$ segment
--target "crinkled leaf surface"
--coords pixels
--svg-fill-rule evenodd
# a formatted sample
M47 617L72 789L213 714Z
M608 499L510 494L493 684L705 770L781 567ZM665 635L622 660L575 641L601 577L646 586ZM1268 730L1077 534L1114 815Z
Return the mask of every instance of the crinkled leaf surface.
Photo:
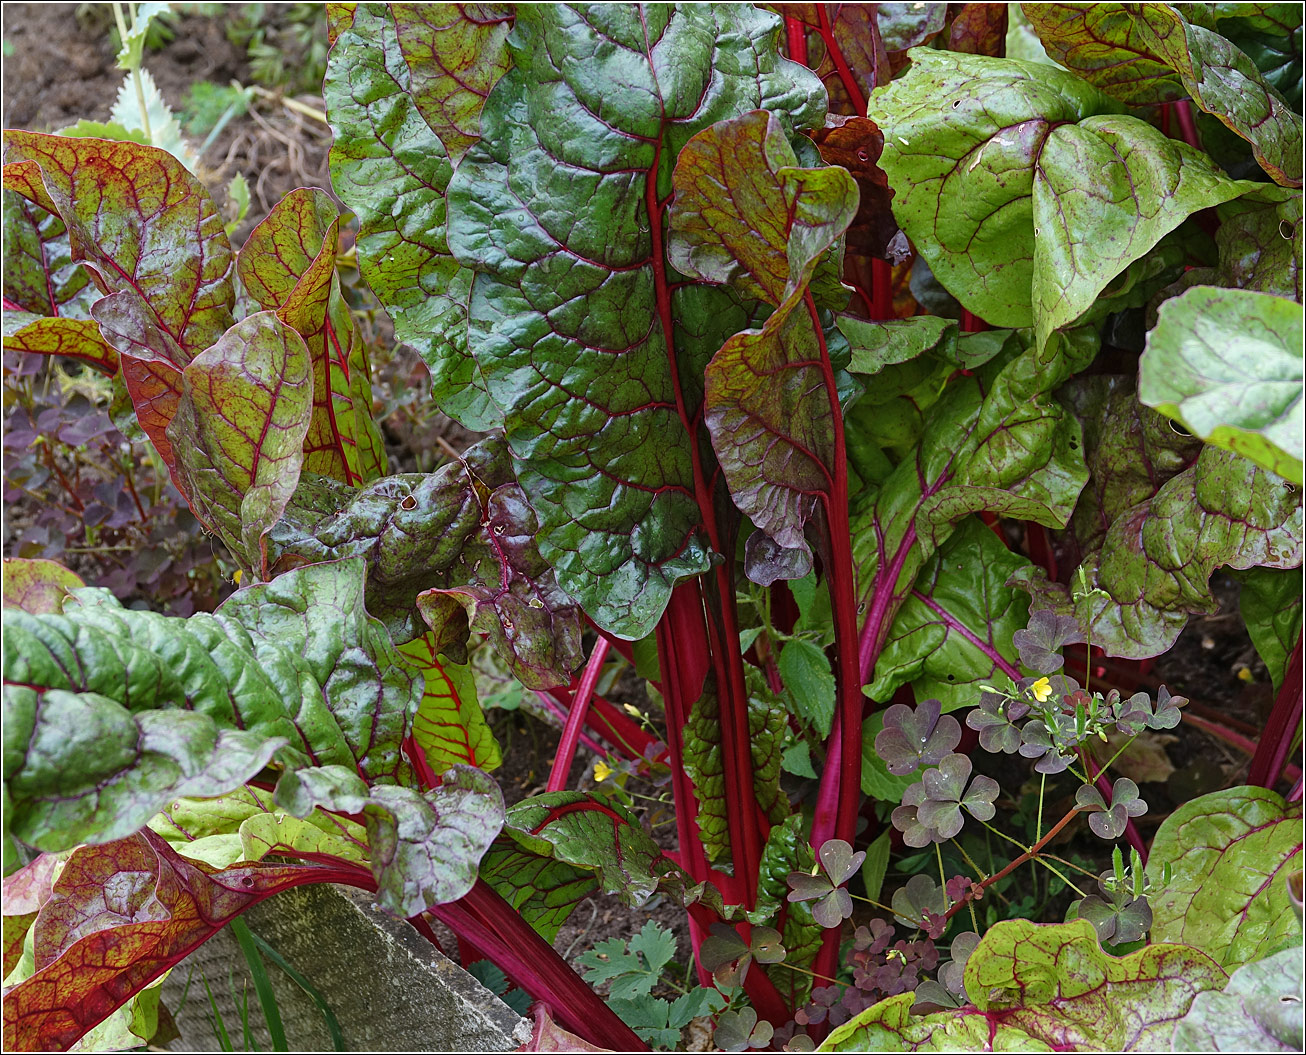
M1173 1051L1249 1051L1292 1052L1301 1050L1306 1043L1303 1031L1303 959L1301 946L1285 949L1235 970L1223 992L1211 990L1197 995L1189 1011L1175 1026Z
M6 351L35 354L68 356L89 364L105 374L112 374L117 371L119 359L116 351L102 339L98 325L91 319L45 318L18 312L6 311L3 317L3 345Z
M1249 289L1303 301L1302 253L1303 249L1302 195L1285 189L1266 187L1259 192L1226 204L1217 210L1222 222L1216 233L1216 242L1219 250L1218 285Z
M1150 332L1140 367L1139 400L1183 424L1187 431L1216 446L1231 450L1302 487L1306 437L1302 422L1303 369L1301 355L1304 337L1302 305L1282 297L1246 290L1196 286L1162 304L1155 329Z
M207 191L171 154L151 146L95 139L72 139L23 131L6 131L6 159L39 166L42 204L59 215L67 228L73 258L90 268L100 289L109 295L94 304L92 313L104 337L122 356L122 370L141 425L172 469L176 462L165 431L174 414L181 391L180 371L198 354L216 342L233 322L232 254L221 216Z
M236 916L276 891L303 883L338 878L334 870L319 866L251 867L212 872L179 857L153 832L144 832L106 845L81 847L71 855L33 925L36 973L6 993L3 1010L5 1047L14 1050L62 1050Z
M1250 143L1258 162L1278 184L1295 187L1302 186L1303 120L1274 89L1265 83L1253 61L1220 33L1189 22L1174 4L1126 4L1140 38L1150 50L1174 69L1196 104Z
M315 807L351 814L361 814L367 833L368 850L377 884L377 904L393 915L406 918L465 896L476 881L479 862L504 825L503 795L491 776L470 766L455 765L443 774L439 787L424 792L391 784L368 786L351 767L335 766L290 771L277 785L276 803L298 817L308 817Z
M340 198L360 219L357 250L360 272L394 322L396 338L416 348L432 372L433 397L441 408L471 429L487 430L501 423L502 413L488 398L466 345L467 303L472 274L451 257L446 239L446 192L455 167L451 154L469 138L484 81L462 86L448 73L470 57L475 73L486 75L507 60L503 50L472 54L465 49L470 41L503 48L497 32L480 33L461 5L402 5L362 4L331 50L323 92L334 138L330 154L332 184ZM445 109L459 122L448 144L424 115ZM395 21L403 27L403 44Z
M269 539L274 569L356 555L368 563L367 604L400 643L425 635L428 623L435 629L437 650L461 662L468 624L486 634L513 673L534 688L565 684L580 661L580 609L559 587L535 545L536 520L514 480L511 456L502 441L489 439L466 451L462 459L429 475L407 474L387 477L357 491L323 478L306 479L287 508L285 517Z
M1257 566L1284 569L1302 565L1302 510L1300 493L1238 455L1204 445L1195 464L1163 483L1152 497L1121 511L1106 530L1100 548L1082 563L1091 585L1105 589L1107 597L1091 597L1077 605L1077 616L1091 629L1092 639L1111 654L1136 659L1156 655L1170 647L1191 614L1216 610L1209 588L1210 575L1219 565L1242 569Z
M834 491L833 371L816 311L799 306L821 255L835 243L856 214L859 189L842 167L800 168L778 120L762 110L719 123L693 137L680 153L673 178L675 198L670 214L669 259L678 270L708 282L731 285L743 295L776 306L762 327L729 337L707 367L704 404L707 427L734 502L781 551L799 551L810 565L810 551L802 533L821 496Z
M927 560L895 618L876 665L874 681L863 690L875 700L887 701L901 684L910 682L918 700L937 698L947 711L974 702L977 684L990 684L1002 672L999 659L1013 665L1017 655L1012 636L1024 627L1028 609L1027 597L1006 584L1011 575L1028 562L1008 549L992 530L974 517L967 518L941 548Z
M304 444L313 413L312 359L302 337L270 311L258 312L233 325L222 338L188 364L182 374L182 392L166 434L176 453L179 479L197 517L216 531L245 569L266 573L266 535L280 518L297 485L304 457Z
M1182 945L1153 945L1120 958L1102 951L1091 925L1085 919L1057 925L1039 925L1023 920L1004 921L990 928L965 963L965 990L973 1006L922 1016L911 1015L914 994L906 993L880 1002L829 1034L820 1051L1083 1050L1147 1051L1166 1048L1175 1019L1185 1014L1198 993L1223 987L1228 976L1205 954Z
M1195 211L1235 198L1256 186L1226 178L1201 152L1168 138L1137 118L1117 116L1118 105L1073 75L1044 65L924 50L915 54L909 72L874 94L873 109L886 137L881 163L896 190L894 213L941 283L969 309L996 326L1037 326L1039 341L1086 312L1112 279Z
M251 233L238 257L237 270L245 289L265 311L276 311L279 318L303 337L312 363L313 410L304 444L303 471L329 476L355 485L384 473L383 445L371 416L370 386L362 340L342 294L335 264L339 226L338 209L324 191L300 188L287 195Z
M1165 865L1172 866L1173 877L1169 886L1152 898L1153 916L1152 941L1181 941L1209 953L1229 971L1258 959L1301 930L1295 914L1291 911L1285 877L1302 865L1302 814L1300 804L1288 804L1272 790L1246 786L1210 794L1184 804L1163 822L1156 835L1148 861L1148 874L1156 884Z
M1239 599L1239 611L1258 654L1266 665L1274 688L1277 692L1287 672L1291 652L1302 632L1303 592L1302 570L1280 571L1263 568L1256 568L1235 575L1241 584Z
M509 839L501 837L490 849L481 862L480 875L549 942L554 940L559 929L582 902L598 889L598 881L591 871L551 857L535 854L521 848Z
M438 774L457 762L487 771L495 769L501 762L500 748L483 714L477 698L476 685L469 667L452 663L439 655L434 634L428 634L400 646L398 650L405 664L421 673L424 681L424 691L412 723L413 742L421 749L430 768Z
M61 612L63 602L70 590L84 586L84 582L72 571L53 560L12 558L6 557L3 561L1 594L4 607L19 609L33 615Z
M776 55L779 17L744 6L657 5L580 8L521 6L508 42L514 65L492 88L481 115L482 139L467 151L449 187L449 244L458 260L475 271L468 340L494 402L505 410L504 424L523 488L541 520L537 544L563 587L605 629L634 639L646 636L665 606L671 586L708 567L686 426L697 407L693 381L705 360L744 320L729 294L688 286L671 292L663 258L659 203L669 194L671 164L688 138L718 121L761 107L800 127L819 123L825 95L814 75Z
M412 771L399 750L418 696L414 676L401 666L386 631L363 609L363 564L350 561L309 566L235 593L217 612L183 619L123 608L105 591L81 589L65 602L62 615L35 615L5 610L5 780L14 807L10 830L21 840L45 850L119 838L139 828L175 796L219 796L251 778L274 756L287 767L316 763L346 765L375 782L408 782Z

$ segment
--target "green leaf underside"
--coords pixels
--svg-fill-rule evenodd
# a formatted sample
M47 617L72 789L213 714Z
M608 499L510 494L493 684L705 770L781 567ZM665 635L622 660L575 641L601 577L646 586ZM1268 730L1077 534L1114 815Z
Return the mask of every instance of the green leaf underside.
M1080 1050L1153 1051L1167 1049L1175 1019L1185 1014L1198 993L1224 987L1228 976L1205 954L1182 945L1156 944L1117 959L1102 950L1091 925L1083 919L1060 925L1041 925L1017 919L992 926L967 960L963 979L972 1007L920 1016L911 1015L913 993L887 998L833 1031L821 1046L821 1051Z
M535 545L536 519L513 479L510 454L501 440L489 439L467 450L462 459L428 475L408 474L386 477L357 491L325 478L311 478L301 485L269 539L273 572L307 562L362 556L368 564L367 605L401 644L425 635L428 623L435 631L434 648L457 662L463 662L468 627L489 635L491 644L516 676L531 687L544 688L567 683L571 671L581 663L579 607L561 591Z
M411 782L411 769L399 750L418 695L413 675L400 666L389 637L362 607L362 561L309 566L234 594L217 612L183 619L123 608L103 590L75 590L60 615L33 616L6 609L3 621L12 646L5 649L5 780L13 808L11 832L30 845L53 851L87 841L103 842L131 834L177 796L219 796L252 778L273 758L288 768L313 764L345 765L376 782Z
M668 195L671 164L689 137L714 123L762 107L800 127L819 123L824 97L815 76L777 56L778 17L742 6L625 6L576 9L540 5L519 8L509 46L515 66L492 88L481 115L482 139L466 153L449 187L449 243L458 260L477 271L470 304L469 343L495 404L505 409L504 423L523 488L540 518L539 547L566 592L577 598L601 627L631 639L646 636L660 614L673 584L708 567L684 422L696 409L692 385L707 357L747 321L730 294L689 286L670 293L672 335L659 315L648 202Z
M466 325L471 273L451 257L446 239L446 193L453 171L450 148L422 115L427 94L453 108L462 124L458 142L469 134L468 122L474 115L470 97L453 79L441 85L430 81L431 63L454 63L466 42L464 34L478 35L461 8L443 5L438 13L458 11L445 34L432 34L419 23L440 17L416 8L395 14L388 5L363 4L359 8L331 51L323 91L334 139L330 154L331 181L338 196L360 219L357 250L360 272L393 320L397 339L417 349L432 372L432 396L440 408L475 432L500 426L502 413L489 399L467 348ZM402 26L407 49L420 73L409 68L395 21ZM423 45L431 48L430 60L418 61ZM488 51L479 62L502 63Z
M1265 292L1197 286L1164 303L1140 365L1139 400L1183 424L1188 431L1207 442L1237 453L1300 487L1303 483L1303 459L1306 455L1306 440L1301 421L1302 388L1303 306Z
M936 276L966 307L995 326L1036 326L1040 342L1087 311L1111 280L1192 213L1242 195L1258 185L1225 177L1200 151L1166 137L1141 120L1117 114L1120 106L1075 76L1045 65L924 50L915 53L909 72L874 94L874 108L886 138L881 164L896 190L893 212Z
M1159 895L1150 898L1154 914L1150 940L1183 942L1211 955L1228 971L1257 960L1301 932L1299 922L1290 907L1286 877L1302 865L1302 818L1300 804L1287 804L1274 791L1253 787L1241 787L1207 795L1182 805L1159 827L1148 862L1148 871L1155 883L1165 865L1172 866L1173 880Z

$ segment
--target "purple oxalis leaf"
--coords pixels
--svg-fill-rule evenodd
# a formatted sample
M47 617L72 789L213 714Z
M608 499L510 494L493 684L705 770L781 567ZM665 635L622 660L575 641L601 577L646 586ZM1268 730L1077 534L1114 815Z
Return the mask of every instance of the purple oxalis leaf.
M902 704L891 705L884 713L884 728L876 735L875 750L885 762L890 773L904 775L915 771L922 765L936 765L955 750L961 738L960 725L952 715L941 716L941 705L939 701L931 699L920 702L914 709Z

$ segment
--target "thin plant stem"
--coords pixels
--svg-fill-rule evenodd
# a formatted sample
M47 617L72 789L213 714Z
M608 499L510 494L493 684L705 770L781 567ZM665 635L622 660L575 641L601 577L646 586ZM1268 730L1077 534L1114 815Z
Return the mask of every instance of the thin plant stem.
M1097 875L1082 866L1053 854L1042 854L1041 857L1055 861L1092 879L1096 879Z
M1041 836L1043 807L1046 779L1046 773L1041 774L1038 807L1036 817L1036 842Z
M130 71L137 100L142 129L146 139L152 144L153 140L140 72L139 63L135 63L130 67ZM116 22L120 37L120 43L125 47L128 34L121 3L115 2L113 8ZM135 4L130 4L133 32L136 25L136 11Z
M1052 865L1041 855L1037 855L1032 860L1046 868L1063 881L1068 887L1074 891L1082 898L1089 896Z

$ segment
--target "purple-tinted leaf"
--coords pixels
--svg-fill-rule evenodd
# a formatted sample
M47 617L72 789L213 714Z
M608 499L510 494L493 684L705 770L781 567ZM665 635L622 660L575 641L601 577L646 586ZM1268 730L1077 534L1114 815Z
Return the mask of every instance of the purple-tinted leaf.
M713 1037L715 1044L725 1051L744 1051L750 1048L764 1048L770 1043L775 1028L768 1022L758 1020L757 1012L752 1007L743 1007L736 1011L722 1012L717 1019L717 1025Z
M340 879L339 870L314 865L234 868L215 873L179 857L159 836L147 831L107 845L79 848L71 855L34 924L36 973L7 992L4 1004L4 1044L10 1050L63 1050L232 919L276 891L307 882Z
M1212 990L1197 994L1187 1015L1176 1024L1173 1044L1176 1050L1228 1050L1296 1052L1306 1046L1306 1038L1303 1034L1303 973L1301 948L1284 949L1261 960L1236 969L1223 993Z
M1163 304L1141 361L1138 396L1141 402L1180 422L1186 430L1210 444L1236 452L1301 488L1306 445L1300 422L1303 373L1300 351L1305 337L1302 305L1269 293L1197 286Z
M1021 663L1027 668L1041 674L1050 674L1060 669L1065 662L1059 651L1066 645L1084 642L1082 631L1074 619L1048 610L1031 612L1027 628L1013 634L1013 642L1019 651Z
M1285 189L1267 187L1259 193L1228 203L1217 210L1222 222L1215 235L1220 257L1216 285L1253 290L1303 301L1303 275L1301 265L1303 232L1301 196Z
M597 880L591 872L555 859L524 851L509 839L499 838L481 861L480 875L536 930L548 941L554 940L559 929L579 905L597 890Z
M490 88L509 67L505 42L515 10L509 4L451 5L399 5L392 8L399 45L410 70L412 96L428 125L440 138L454 164L480 135L480 112Z
M947 911L945 891L927 875L918 874L911 877L904 886L895 891L891 903L897 921L908 927L919 928L923 926L927 913L941 914Z
M1112 870L1099 875L1098 884L1101 895L1090 895L1074 904L1075 917L1088 920L1093 926L1099 940L1104 943L1122 944L1136 941L1144 937L1152 922L1152 913L1147 897L1134 897L1128 885L1115 883Z
M864 851L853 852L851 845L841 839L831 839L822 844L818 851L818 858L824 871L834 886L843 886L857 872L866 856Z
M1114 782L1111 807L1090 812L1089 825L1093 832L1101 838L1111 840L1119 838L1124 832L1129 818L1143 815L1147 808L1146 802L1139 798L1137 785L1128 778L1119 778ZM1082 786L1076 800L1082 805L1091 803L1091 799L1084 795ZM1098 802L1102 801L1099 795Z
M1184 942L1216 957L1228 971L1256 960L1300 934L1300 923L1291 908L1285 877L1302 867L1302 816L1300 803L1288 804L1273 791L1254 787L1240 787L1207 795L1179 806L1159 827L1147 863L1148 878L1159 887L1164 867L1170 865L1172 882L1151 898L1154 917L1151 940Z
M1126 699L1115 703L1114 710L1117 730L1128 735L1139 733L1148 726L1148 721L1152 716L1151 700L1146 693L1141 691ZM1112 703L1112 697L1119 695L1113 690L1107 698L1108 704Z
M721 923L711 925L711 932L698 948L698 960L703 968L713 973L714 979L719 986L726 987L742 986L753 958L749 944L741 937L736 929Z
M1035 771L1049 775L1065 771L1074 758L1065 751L1074 741L1074 722L1072 716L1061 714L1054 717L1054 730L1050 730L1042 719L1032 719L1022 728L1019 752L1022 756L1036 759Z
M644 637L662 612L673 584L708 568L708 549L696 529L704 513L696 500L687 426L698 410L695 383L705 360L748 320L732 295L691 284L672 292L667 284L660 222L648 214L671 189L664 175L687 139L717 122L762 107L798 127L819 124L824 95L814 75L776 56L779 17L741 6L574 8L520 6L508 46L515 66L494 85L481 113L482 139L467 151L449 187L449 244L459 261L475 270L468 341L494 402L505 410L505 425L523 489L540 518L539 551L555 567L560 585L604 628L628 637Z
M974 1007L963 1014L950 1010L922 1016L911 1015L912 993L886 999L830 1034L823 1047L831 1051L1049 1050L1060 1048L1146 1051L1168 1049L1175 1020L1185 1014L1199 992L1223 988L1228 977L1207 955L1182 945L1153 945L1120 958L1103 951L1091 925L1085 919L1057 925L1041 925L1023 920L1002 921L988 930L967 960L964 974L966 997Z
M237 269L244 287L263 310L276 311L279 318L303 337L312 361L313 410L304 444L303 471L324 475L355 485L385 474L381 441L371 417L370 379L366 375L366 356L356 362L364 345L342 294L335 264L339 226L337 207L324 192L301 189L289 193L251 233L238 257ZM362 366L363 377L350 376L355 366Z
M47 209L58 213L67 227L73 258L87 265L105 296L92 311L104 337L123 356L123 373L141 424L171 469L176 463L165 433L181 393L180 371L198 354L216 342L233 322L232 254L221 216L207 191L177 160L163 150L134 143L59 137L23 131L6 131L6 159L38 165Z
M937 833L935 842L955 837L961 830L965 822L961 812L962 807L978 819L989 820L995 815L992 801L1000 791L996 782L985 776L976 776L968 791L966 787L973 767L967 755L951 754L944 758L937 769L927 770L922 777L925 796L917 811L917 823Z
M1005 53L1008 19L1007 9L1001 5L981 2L963 3L952 19L949 29L948 51L1002 57Z
M3 879L3 976L9 976L21 958L26 937L40 910L51 897L53 880L62 863L61 857L51 854L41 854L28 864Z
M466 329L471 273L451 257L446 239L446 192L454 170L454 145L465 145L483 81L467 90L444 72L456 65L468 36L502 47L501 35L494 27L482 33L457 5L428 10L363 6L345 29L330 54L323 92L334 138L330 159L332 182L338 196L360 219L357 249L360 272L394 322L396 338L415 347L431 370L434 400L442 409L472 429L487 430L502 423L502 412L488 397L478 370L468 353ZM422 113L451 105L462 126L447 145ZM487 76L506 60L504 51L469 56L476 72ZM446 32L435 35L423 21L442 22L451 15ZM401 45L395 20L403 24L406 43ZM418 61L417 52L429 48L428 61ZM413 69L405 59L405 49L414 57Z
M560 589L532 543L536 522L513 479L511 457L502 441L486 440L465 452L463 459L429 475L411 474L387 477L357 491L321 477L303 482L269 541L274 571L299 564L359 555L368 561L367 610L382 619L396 640L404 643L427 633L423 614L438 622L436 649L460 662L467 631L466 610L516 674L533 686L548 687L565 683L580 660L580 610ZM418 612L418 595L424 592L422 616Z
M350 814L361 814L368 833L369 854L376 879L378 904L393 915L406 919L438 905L458 900L469 891L476 880L479 862L502 828L504 817L502 794L492 778L471 766L455 765L442 775L440 787L424 792L393 785L368 786L353 768L336 766L288 772L277 785L276 803L301 818L317 807Z
M919 816L920 807L927 801L927 791L922 781L908 787L902 797L902 804L892 811L891 821L895 828L903 832L903 840L908 846L923 847L933 842L941 842L946 840L947 836L942 836L938 830L924 823Z
M3 293L7 314L13 310L38 316L89 320L89 307L99 295L86 272L73 258L67 231L60 217L29 198L37 190L26 177L36 166L27 167L21 164L5 167L6 189L12 181L23 191L3 190L3 227L6 257L3 278ZM22 178L11 181L11 173Z
M951 716L940 717L942 707L938 700L923 700L914 709L902 704L891 705L884 713L884 729L877 735L875 743L876 751L885 762L890 773L902 775L914 772L922 765L935 765L956 749L961 737L961 729L956 719Z
M1110 525L1099 549L1083 562L1090 586L1106 590L1107 597L1094 596L1079 605L1079 614L1091 627L1092 639L1112 655L1139 658L1159 654L1171 645L1191 614L1215 610L1207 583L1218 566L1292 568L1301 565L1302 516L1301 493L1235 454L1204 445L1196 464L1164 483L1151 498L1123 511Z
M60 612L68 591L85 585L78 575L55 561L42 559L26 560L19 558L3 558L3 583L0 590L4 607L19 609L33 615Z
M1191 24L1176 7L1129 4L1125 7L1133 19L1141 41L1178 74L1185 88L1199 108L1216 117L1231 130L1250 143L1259 164L1281 185L1296 187L1302 186L1303 120L1262 77L1252 61L1220 33Z
M669 258L676 269L710 283L731 285L743 295L777 306L760 330L746 330L728 339L706 369L705 419L735 504L781 549L807 552L803 527L816 510L817 496L834 490L834 435L830 394L823 371L816 320L798 305L822 255L839 238L855 214L859 192L843 168L801 169L779 121L767 112L758 111L717 124L693 137L679 155L673 179L676 196L670 214Z
M850 257L898 260L899 246L905 242L891 211L890 203L893 192L878 161L883 149L883 136L875 123L863 117L840 118L828 115L826 127L812 131L812 138L825 162L847 169L857 182L859 199L857 211L846 233L845 267L853 266ZM862 5L843 5L843 10L860 9ZM869 263L863 259L862 267L870 267Z

